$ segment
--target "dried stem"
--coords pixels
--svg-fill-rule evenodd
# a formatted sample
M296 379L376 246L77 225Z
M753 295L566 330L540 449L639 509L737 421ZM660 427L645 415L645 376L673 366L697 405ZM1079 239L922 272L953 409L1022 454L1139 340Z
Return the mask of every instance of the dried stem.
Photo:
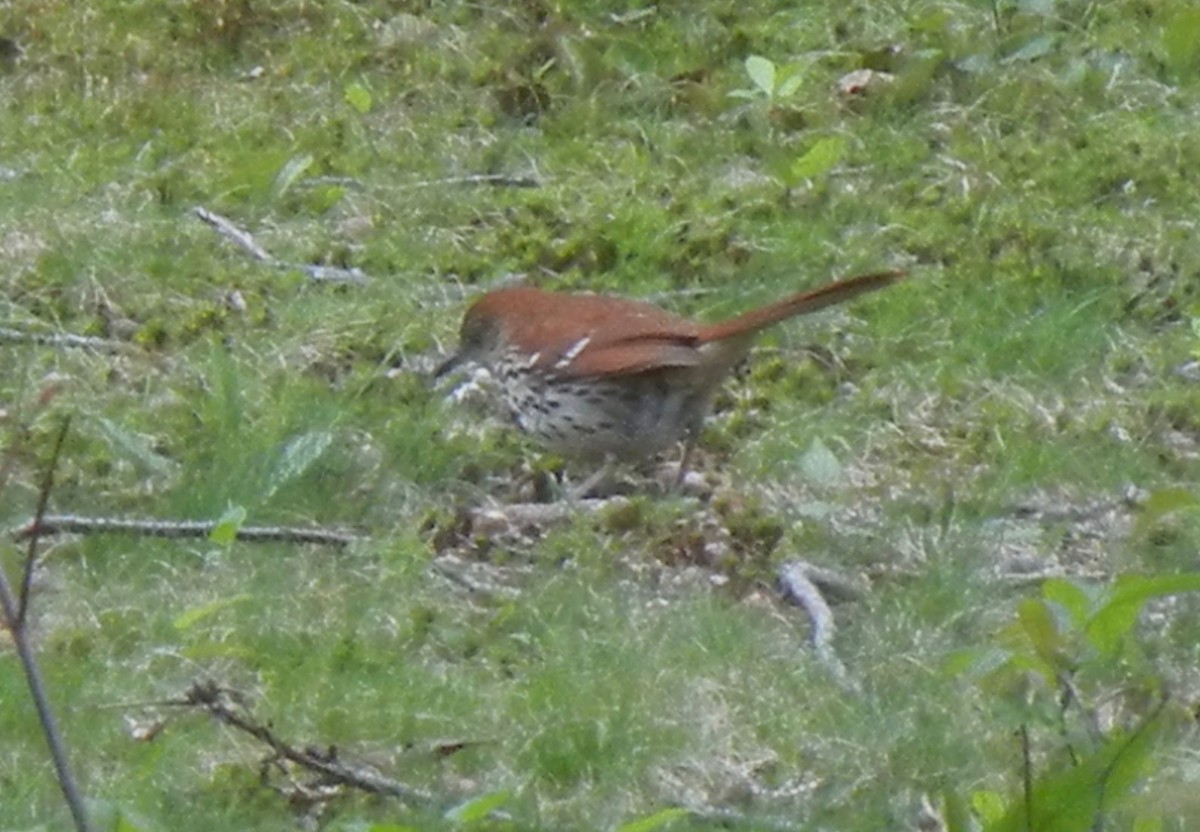
M213 521L173 521L83 516L65 514L36 517L24 524L13 533L16 540L25 540L35 534L41 536L61 534L103 534L120 533L172 539L207 538L219 524ZM362 539L353 533L334 529L286 527L248 527L237 529L236 539L248 542L280 542L340 546L345 546Z
M187 692L180 704L201 708L219 721L251 736L271 749L275 758L286 760L325 778L326 782L349 787L373 794L398 798L417 805L429 805L435 801L432 795L364 768L353 766L339 759L334 748L318 749L310 745L300 748L279 738L268 725L258 722L238 711L236 694L210 681L195 683Z
M276 258L260 245L250 233L240 228L227 218L197 205L194 212L199 218L216 229L218 233L250 255L254 259L266 265L279 269L300 271L314 281L345 283L363 285L368 281L361 269L285 262Z
M30 535L19 600L13 593L4 570L0 568L0 606L3 610L4 622L12 637L51 756L60 786L77 830L81 832L90 832L94 829L87 816L82 793L70 768L66 746L51 707L39 666L28 636L27 625L28 593L35 562L39 536L35 519L34 530ZM53 485L53 473L57 465L70 420L64 420L54 447L39 494L38 517L43 516ZM14 450L10 447L5 460L3 477L0 484L5 483L11 470Z
M808 615L812 624L812 642L817 657L839 683L849 688L855 687L844 666L833 650L832 642L835 630L832 612L817 584L823 572L802 561L791 561L782 566L779 573L779 580L784 596L803 608Z

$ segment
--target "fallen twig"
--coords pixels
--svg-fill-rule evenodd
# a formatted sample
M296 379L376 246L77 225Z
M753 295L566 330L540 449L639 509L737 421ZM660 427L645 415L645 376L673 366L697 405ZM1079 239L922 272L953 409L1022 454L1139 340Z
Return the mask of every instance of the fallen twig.
M257 722L239 711L238 697L233 692L210 681L195 683L186 693L180 704L202 708L219 721L250 735L271 749L274 760L286 760L325 778L321 785L336 784L383 796L398 798L413 804L428 805L434 802L434 797L427 792L391 779L364 767L353 766L339 759L335 748L297 747L280 739L268 725Z
M0 341L15 343L25 343L56 347L90 349L105 352L118 352L131 349L132 345L125 342L90 336L85 336L68 333L50 333L32 332L4 327L0 327Z
M235 225L231 220L197 205L194 211L199 218L216 229L218 233L243 250L256 260L274 268L301 271L314 281L349 283L364 285L367 281L367 277L361 269L309 264L289 263L276 258L257 242L251 234Z
M808 615L812 624L812 642L817 657L839 683L852 688L856 685L835 653L832 644L835 628L832 612L816 583L818 570L803 561L791 561L780 567L779 580L784 597L802 607Z
M502 174L475 174L469 175L416 182L401 186L401 189L412 189L451 185L489 185L499 187L530 188L537 188L542 186L541 180L533 176L517 176Z
M492 505L469 509L468 514L472 532L476 534L493 535L527 526L545 527L567 522L583 514L591 514L629 504L623 496L602 499L567 500L551 503L515 503L504 505Z
M215 521L180 521L146 520L103 517L90 517L68 514L64 515L48 515L32 519L17 529L13 534L15 540L25 540L36 534L42 536L61 534L100 534L121 533L175 539L208 537L218 525ZM316 528L278 527L256 527L248 526L237 529L236 539L248 542L279 542L345 546L360 540L360 536L346 531Z

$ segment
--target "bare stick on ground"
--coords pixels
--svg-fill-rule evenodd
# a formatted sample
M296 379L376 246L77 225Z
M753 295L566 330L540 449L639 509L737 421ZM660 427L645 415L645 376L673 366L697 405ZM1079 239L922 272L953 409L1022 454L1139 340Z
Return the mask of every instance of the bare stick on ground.
M367 276L358 268L345 268L312 264L290 263L277 259L258 243L250 233L240 228L227 218L197 205L194 211L199 218L215 228L217 232L258 261L275 268L300 271L314 281L345 283L364 285L367 281Z
M784 597L802 607L808 615L812 625L812 642L818 660L824 665L839 684L852 689L858 686L849 676L844 666L834 651L832 643L835 630L832 612L817 584L823 572L802 561L791 561L782 566L779 573L779 580Z
M172 539L207 538L219 524L213 521L171 521L66 515L45 515L33 518L12 533L17 541L25 540L34 535L45 536L61 534L105 534L120 533ZM345 546L362 539L353 533L334 529L290 527L261 527L247 526L237 529L236 539L248 542L278 542L341 546Z
M219 721L251 736L271 749L273 760L285 760L321 777L322 785L339 785L382 796L397 798L415 805L428 805L435 802L433 795L424 791L388 778L370 769L352 765L339 759L335 748L316 748L310 745L301 748L280 739L268 725L260 723L243 713L235 693L211 681L193 684L182 700L171 703L201 708Z
M39 503L33 525L35 530L28 536L28 545L19 597L14 596L6 574L0 568L0 605L3 611L4 623L11 635L48 745L59 783L77 830L89 832L94 829L89 820L84 805L83 797L69 764L66 746L51 708L41 672L28 637L27 617L31 579L36 563L38 518L43 516L52 490L54 473L69 426L69 420L63 420L39 493ZM6 484L11 468L12 450L10 449L4 464L0 485Z
M401 187L403 189L414 189L432 187L460 185L487 185L495 187L534 188L541 187L542 181L535 176L522 176L503 174L476 174L415 182Z
M55 333L33 332L5 327L0 327L0 341L14 343L23 343L60 348L87 349L109 353L126 351L132 349L131 343L102 338L65 333Z

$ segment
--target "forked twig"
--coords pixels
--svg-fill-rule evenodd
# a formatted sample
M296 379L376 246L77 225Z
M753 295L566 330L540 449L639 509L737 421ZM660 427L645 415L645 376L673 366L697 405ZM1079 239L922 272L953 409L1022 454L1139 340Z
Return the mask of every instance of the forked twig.
M260 723L239 712L236 694L212 681L194 683L179 704L201 708L219 721L251 736L270 748L275 758L286 760L326 778L326 782L349 787L373 794L402 799L412 804L429 805L435 800L432 794L383 776L367 769L353 766L339 759L335 748L319 749L309 746L300 748L279 738L268 725Z

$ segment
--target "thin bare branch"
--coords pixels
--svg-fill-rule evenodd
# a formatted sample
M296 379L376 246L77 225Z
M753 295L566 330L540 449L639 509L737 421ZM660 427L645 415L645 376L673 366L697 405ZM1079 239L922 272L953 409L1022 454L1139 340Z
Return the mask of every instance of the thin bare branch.
M851 689L857 687L833 649L832 642L835 630L832 612L816 583L813 567L802 561L791 561L780 567L779 581L784 597L802 607L808 615L812 625L812 642L817 657L839 683Z
M339 759L334 748L320 749L310 746L300 748L281 739L268 727L237 711L237 698L232 692L210 681L193 684L185 696L187 703L203 709L219 721L251 736L271 749L275 757L287 760L305 769L320 775L330 782L378 795L397 798L418 805L430 805L436 800L431 794L383 776L366 768L353 766Z
M199 218L214 228L219 234L263 264L279 269L300 271L314 281L361 284L367 283L367 275L361 269L310 264L290 263L280 260L272 255L247 231L240 228L227 218L198 205L193 211Z
M83 516L64 514L31 519L12 534L17 541L28 539L34 533L44 536L62 534L105 534L120 533L172 539L207 538L219 524L213 521L173 521ZM237 530L236 539L248 542L278 542L340 546L345 546L363 539L353 533L334 529L287 527L259 527L247 526Z
M19 599L15 597L5 571L0 567L0 608L18 655L55 769L58 781L78 832L90 832L94 829L88 817L82 793L70 767L66 745L53 712L42 675L28 635L26 616L30 578L36 557L37 534L32 534ZM69 422L64 421L39 494L39 512L44 511L53 483L53 474ZM14 447L10 446L6 452L0 485L6 483L15 455Z
M45 515L50 495L53 489L54 476L65 439L70 427L70 418L68 415L62 422L46 468L39 493L32 533L28 537L28 543L26 557L22 579L17 614L17 626L24 631L27 615L32 577L36 567L36 553L40 534L38 530Z
M0 326L0 341L15 343L24 343L61 348L79 348L111 353L131 350L134 346L125 342L102 338L65 333L50 333L32 332Z
M475 174L415 182L400 187L403 189L415 189L431 187L462 185L487 185L497 187L530 188L537 188L542 187L542 181L534 176L519 176L503 174Z

